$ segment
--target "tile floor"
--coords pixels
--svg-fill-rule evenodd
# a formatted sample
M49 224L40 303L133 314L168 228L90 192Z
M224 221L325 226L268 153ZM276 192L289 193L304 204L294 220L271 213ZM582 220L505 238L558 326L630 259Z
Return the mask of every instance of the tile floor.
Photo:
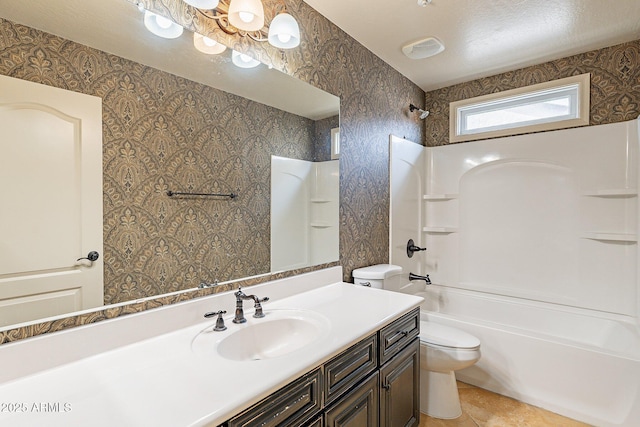
M458 388L463 412L462 416L454 420L443 420L432 418L422 414L419 427L584 427L588 425L559 415L534 406L529 405L504 396L499 395L474 386L458 382Z

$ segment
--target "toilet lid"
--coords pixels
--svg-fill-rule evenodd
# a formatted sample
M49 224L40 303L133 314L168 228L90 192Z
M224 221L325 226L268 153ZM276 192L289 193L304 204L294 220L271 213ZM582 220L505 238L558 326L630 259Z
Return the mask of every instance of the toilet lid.
M474 349L480 346L480 342L479 339L472 335L461 330L436 323L428 321L420 321L420 341L431 344L440 346L453 348Z

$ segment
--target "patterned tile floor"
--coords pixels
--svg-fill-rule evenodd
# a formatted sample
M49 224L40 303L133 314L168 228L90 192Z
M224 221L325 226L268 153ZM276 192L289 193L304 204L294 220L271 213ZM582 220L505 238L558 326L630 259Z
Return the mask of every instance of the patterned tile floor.
M589 425L556 414L477 387L458 382L458 387L463 413L461 417L453 420L440 420L422 414L419 427L585 427Z

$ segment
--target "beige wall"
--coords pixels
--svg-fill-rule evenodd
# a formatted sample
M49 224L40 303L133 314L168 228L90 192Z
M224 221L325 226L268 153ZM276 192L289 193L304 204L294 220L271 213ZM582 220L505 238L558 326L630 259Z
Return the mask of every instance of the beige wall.
M407 110L410 103L419 103L424 97L423 91L326 19L301 0L285 0L288 11L298 19L304 37L300 48L282 53L263 44L255 48L245 39L229 39L228 43L238 50L251 51L262 60L289 74L340 97L341 152L340 171L340 261L344 268L345 279L350 280L352 269L367 265L388 262L389 160L388 139L390 133L419 142L423 139L422 122ZM130 200L138 206L151 203L147 196L155 191L152 179L140 185L135 197L128 189L129 176L137 177L113 166L119 164L118 156L130 156L133 149L137 149L133 164L137 170L159 167L156 159L181 158L188 154L187 149L178 147L170 153L158 145L153 145L154 135L163 138L164 129L178 130L169 117L143 121L138 129L151 146L128 144L130 127L129 114L114 120L105 120L105 133L113 133L115 143L105 149L110 160L105 161L105 170L116 179L115 189L104 192L106 202L115 207L110 216L105 215L105 223L136 219L140 225L152 220L125 205ZM105 266L116 278L117 284L134 298L142 288L178 280L178 274L192 284L201 278L200 272L182 266L175 256L166 264L158 263L156 270L160 275L150 279L126 273L126 264L131 262L127 249L135 239L146 239L158 248L167 248L171 252L181 248L168 239L162 239L160 229L168 226L166 216L161 227L138 227L130 238L124 231L118 236L104 236L125 254L119 261ZM46 43L40 48L33 46L30 63L24 63L24 78L51 84L48 75L56 75L60 70L51 63L51 49L58 49L82 62L82 73L72 72L73 80L65 89L78 90L88 84L85 72L94 78L102 67L123 67L124 60L92 51L90 56L70 44L50 46ZM0 332L0 343L101 320L195 297L207 293L199 291L100 311L86 315ZM168 90L163 97L170 96L179 101L193 100L198 105L212 106L216 102L214 93L209 92L206 97L196 96L190 83L178 78L152 73L159 84L162 79ZM15 59L6 50L6 44L34 43L34 37L26 28L4 24L0 29L0 70L13 68ZM125 93L115 96L129 84L139 84L147 77L138 65L131 63L136 72L127 77L103 76L105 87L115 99L126 99ZM176 20L185 13L184 2L176 0L166 0L170 7L160 7L167 14L173 14ZM185 205L175 219L192 218L203 219ZM247 215L237 226L256 227L255 220ZM215 269L215 260L196 254L194 259L209 262L208 268ZM171 169L186 179L188 174L178 163ZM182 132L178 146L194 138L187 132ZM173 235L180 229L188 235L188 225L175 223ZM162 186L174 181L165 171ZM103 90L96 85L96 95L104 96ZM222 241L223 252L233 246ZM266 187L254 189L255 194L265 191ZM158 213L166 209L157 206L152 209ZM235 211L230 211L228 218L233 219ZM273 0L265 0L268 9ZM289 154L286 148L279 155ZM152 103L163 101L154 97ZM150 0L160 4L165 0ZM213 138L225 138L221 133ZM201 23L192 22L191 28ZM256 135L256 141L265 140Z
M408 112L409 103L419 103L424 97L423 91L301 0L284 0L287 10L299 21L302 37L301 45L295 49L280 51L264 43L257 43L227 35L210 22L193 15L182 0L141 0L147 8L170 17L185 27L219 40L237 50L249 53L275 68L340 97L341 152L340 165L340 260L343 267L345 280L351 280L351 271L355 268L373 264L388 262L389 176L389 135L393 134L420 143L423 139L423 124L416 115ZM268 20L280 7L281 0L263 0Z
M288 113L36 30L0 19L0 33L12 36L0 39L0 73L10 76L97 96L103 100L103 133L105 305L196 287L202 281L229 280L265 273L270 270L270 154L305 160L315 159L315 121ZM167 190L240 194L236 199L171 199L166 194Z
M586 73L591 73L590 125L596 125L631 120L637 118L640 113L640 40L588 52L529 67L428 92L425 96L425 106L432 112L425 122L426 145L432 146L449 144L449 103L460 100Z

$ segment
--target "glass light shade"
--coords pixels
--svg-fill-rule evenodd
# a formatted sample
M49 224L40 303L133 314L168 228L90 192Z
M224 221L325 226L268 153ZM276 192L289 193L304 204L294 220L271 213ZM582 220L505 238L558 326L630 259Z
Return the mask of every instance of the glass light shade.
M232 53L232 60L233 64L241 68L252 68L256 67L261 64L258 60L254 59L247 55L233 50Z
M220 54L226 50L226 46L208 37L202 35L198 33L194 33L194 45L196 49L206 54Z
M300 33L299 26L294 17L287 13L280 13L272 21L269 27L268 40L271 45L283 49L296 48L300 43Z
M248 31L258 31L264 27L264 9L261 0L231 0L229 7L228 17L230 24L241 30Z
M158 36L169 39L173 39L181 36L184 28L168 19L145 10L144 19L144 25L149 31Z
M219 4L219 0L182 0L186 3L194 7L201 9L215 9L218 5Z

